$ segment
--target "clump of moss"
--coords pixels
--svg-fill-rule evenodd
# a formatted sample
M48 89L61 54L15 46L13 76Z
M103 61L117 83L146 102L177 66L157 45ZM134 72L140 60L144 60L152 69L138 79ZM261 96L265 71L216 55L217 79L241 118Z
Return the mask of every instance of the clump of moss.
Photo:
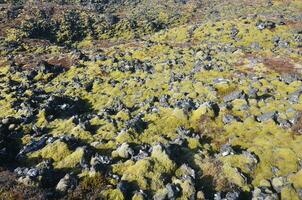
M65 157L61 160L54 166L57 168L74 168L79 163L82 158L84 154L84 148L80 147L79 146L76 150L69 155Z
M55 162L59 162L72 153L67 144L58 140L54 142L45 146L44 148L38 151L29 154L29 158L32 158L41 156L41 157L46 159L49 158L53 159Z

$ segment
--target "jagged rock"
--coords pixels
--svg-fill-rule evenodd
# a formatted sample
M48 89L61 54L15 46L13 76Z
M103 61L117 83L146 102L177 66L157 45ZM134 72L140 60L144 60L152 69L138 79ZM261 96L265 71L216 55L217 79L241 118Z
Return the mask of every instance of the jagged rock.
M117 188L123 193L125 197L129 197L130 196L133 189L133 186L127 181L123 180L121 181L117 184Z
M112 161L112 158L111 158L107 156L103 156L96 154L95 156L91 158L90 164L91 166L91 170L96 171L102 170L103 169L109 165Z
M146 122L142 119L142 115L138 115L129 120L125 122L125 124L128 129L131 128L135 130L136 132L140 133L144 131L147 127L147 122Z
M293 92L288 95L288 99L291 103L295 103L299 102L299 98L302 93L302 87L297 90Z
M257 187L253 190L252 195L252 200L265 199L277 200L279 199L277 194L273 193L274 192L269 189L265 187Z
M188 112L192 110L197 109L198 106L196 104L190 97L189 99L185 99L177 100L175 104L175 106L182 109L186 112Z
M194 133L192 129L188 129L183 126L179 126L176 128L176 132L180 135L183 136L187 136L191 137Z
M180 192L180 189L177 185L171 184L170 183L166 185L167 193L167 194L166 198L170 199L174 199L178 196Z
M240 191L230 191L232 192L223 193L219 192L214 195L214 200L236 200L240 199Z
M196 176L195 170L190 167L186 164L182 164L180 168L178 169L180 173L181 178L184 179L195 179L195 174Z
M21 149L17 156L18 157L22 156L30 152L38 150L42 148L46 145L46 142L48 138L47 136L42 136L38 141L34 140L30 142Z
M222 145L220 149L220 153L222 156L233 155L235 152L229 144L226 144Z
M228 124L234 121L236 121L236 119L233 115L227 114L225 115L223 115L222 120L224 124Z
M61 66L53 65L49 63L46 61L42 61L39 65L39 70L44 73L54 73L56 74L64 72L66 69L65 67Z
M272 29L276 27L276 23L272 21L265 21L259 20L256 24L256 25L259 30L268 29Z
M245 95L243 91L241 90L237 91L235 91L223 97L223 101L225 102L229 102L235 100L235 99L239 99L244 98Z
M47 117L48 120L51 120L57 117L63 117L61 118L70 117L79 114L83 113L85 111L85 107L86 103L84 101L77 97L73 98L65 96L51 96L42 107L43 108L45 109L45 113Z
M278 116L276 118L276 122L281 126L286 128L290 128L291 126L291 124L289 120L281 118L282 117Z
M39 173L37 169L33 168L31 169L29 169L26 174L28 176L31 178L37 177Z
M159 99L160 105L164 107L169 107L170 106L169 103L170 95L167 95L165 94L159 97Z
M234 26L233 25L230 31L230 36L231 38L235 38L239 32L239 30Z
M263 122L271 119L275 120L278 114L278 112L276 111L272 111L270 112L264 113L260 115L256 116L256 120L259 122Z
M285 73L280 76L280 80L288 84L289 84L302 78L297 74L287 73Z

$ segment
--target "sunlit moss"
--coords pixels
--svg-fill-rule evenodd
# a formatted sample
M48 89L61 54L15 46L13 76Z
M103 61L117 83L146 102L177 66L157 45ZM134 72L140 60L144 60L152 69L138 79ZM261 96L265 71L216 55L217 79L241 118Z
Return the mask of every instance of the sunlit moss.
M62 160L72 153L68 147L69 146L65 143L58 140L53 143L47 145L42 149L38 151L36 151L30 154L29 157L32 158L40 156L43 158L50 158L54 160L56 162L58 162Z
M84 154L84 149L80 147L78 148L73 152L67 156L63 157L65 158L61 160L55 165L55 167L60 168L74 168L80 161Z
M112 200L123 200L125 199L121 191L117 189L107 189L103 191L102 190L102 195L103 195L105 199Z

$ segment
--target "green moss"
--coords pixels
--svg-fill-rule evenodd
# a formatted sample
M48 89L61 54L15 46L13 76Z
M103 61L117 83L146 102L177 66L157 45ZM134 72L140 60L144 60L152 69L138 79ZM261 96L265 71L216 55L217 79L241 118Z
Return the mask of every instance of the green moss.
M158 146L153 146L153 149L151 155L152 158L156 159L156 161L159 161L155 164L155 168L157 168L163 172L164 173L168 173L174 170L175 170L176 165L175 164L168 156L161 146L157 145Z
M80 161L84 154L84 149L80 147L78 148L73 152L67 156L65 157L56 164L55 165L56 168L74 168Z
M145 120L149 122L149 123L148 127L140 137L140 141L152 144L150 143L157 141L163 141L161 134L167 135L167 136L171 137L175 136L175 131L178 126L182 125L188 127L189 127L189 123L188 118L182 110L178 109L165 108L161 108L159 113L157 114L147 114L144 118Z
M282 187L281 194L281 199L284 200L299 200L300 198L296 191L291 186L287 186L283 188Z
M181 196L179 198L180 200L184 200L189 199L195 196L196 192L194 185L194 183L192 181L188 180L182 180L176 179L178 180L172 181L176 184L179 184L181 188L182 192L181 191Z
M137 181L138 185L143 189L147 189L149 185L148 186L149 182L148 180L152 175L152 169L153 171L152 161L149 159L143 159L145 160L140 160L138 161L133 165L127 168L123 174L122 179L124 180L133 181Z
M232 167L228 164L224 164L223 167L223 172L225 176L229 181L229 182L233 183L242 188L246 190L247 188L248 190L247 184L246 186L246 181L242 175L241 175L237 169Z
M103 195L105 199L112 200L123 200L125 199L121 191L117 189L109 189L102 191L102 195Z
M293 139L291 132L279 128L274 122L270 121L263 123L258 123L254 121L255 120L251 118L242 123L237 122L230 124L226 126L226 132L230 134L228 137L233 136L237 136L232 140L232 144L241 146L242 148L246 148L258 155L260 162L255 169L253 175L253 184L258 185L260 180L269 178L273 176L271 168L276 167L279 169L276 175L280 176L288 174L297 171L297 162L299 157L299 152L301 152L300 143L298 138Z
M133 161L129 160L123 163L113 165L113 173L117 173L122 175L122 180L135 181L137 182L140 188L145 189L151 189L155 191L165 186L161 177L164 174L169 174L176 170L176 165L168 156L160 146L154 146L152 152L151 157L147 157L138 161L134 163Z
M302 189L302 170L299 170L298 172L294 174L289 176L289 180L292 184L293 182L294 187L297 189Z
M67 144L58 140L53 143L47 145L42 149L38 151L32 152L34 153L29 154L29 158L39 157L40 156L43 158L52 158L55 162L59 162L72 153L69 149Z

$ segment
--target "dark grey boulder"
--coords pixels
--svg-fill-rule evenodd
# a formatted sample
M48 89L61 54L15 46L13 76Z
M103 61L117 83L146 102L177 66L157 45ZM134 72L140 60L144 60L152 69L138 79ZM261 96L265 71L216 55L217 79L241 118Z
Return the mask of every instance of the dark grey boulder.
M240 99L245 97L245 93L241 90L239 90L237 91L231 92L231 93L223 97L223 101L225 102L229 102L234 100L236 99Z
M256 120L259 122L263 122L268 120L271 119L276 120L277 115L278 117L278 112L276 111L270 111L272 112L267 112L260 115L256 116Z

